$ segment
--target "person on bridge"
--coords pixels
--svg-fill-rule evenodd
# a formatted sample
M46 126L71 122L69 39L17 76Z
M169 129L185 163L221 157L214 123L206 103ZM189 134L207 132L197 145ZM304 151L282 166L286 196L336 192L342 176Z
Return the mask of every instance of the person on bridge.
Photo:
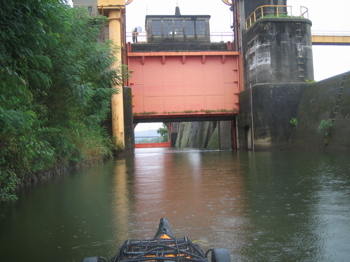
M132 37L133 43L137 43L138 42L137 38L138 34L137 28L135 28L135 29L132 33Z

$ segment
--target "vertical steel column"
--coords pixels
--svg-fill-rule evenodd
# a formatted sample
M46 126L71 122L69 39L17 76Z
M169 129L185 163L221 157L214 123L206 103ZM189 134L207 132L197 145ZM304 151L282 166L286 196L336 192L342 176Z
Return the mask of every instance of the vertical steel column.
M117 61L113 67L118 69L119 67L122 72L121 68L123 61L123 49L125 46L124 28L125 16L125 0L98 0L98 8L102 15L108 15L109 39L112 40L115 45L120 47L120 51L116 55ZM112 132L114 138L115 144L115 149L119 151L125 149L125 135L124 112L123 89L123 83L121 83L113 87L119 90L118 94L113 95L111 103ZM126 4L130 3L133 0L128 0Z
M119 89L119 93L113 95L112 100L112 128L113 134L115 141L117 151L118 150L123 150L125 147L124 117L123 88L122 83L120 85L113 87ZM114 9L109 10L109 16L108 14L109 22L109 36L112 41L118 46L122 46L122 28L123 26L121 22L123 15L123 7L119 6ZM117 63L113 66L121 68L122 64L121 65L122 57L122 50L116 54L117 58Z

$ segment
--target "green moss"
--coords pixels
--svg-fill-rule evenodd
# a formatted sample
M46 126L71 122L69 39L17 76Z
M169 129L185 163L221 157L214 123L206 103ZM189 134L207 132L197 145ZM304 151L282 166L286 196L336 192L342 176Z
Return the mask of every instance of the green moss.
M216 127L208 143L208 144L207 148L210 149L219 149L219 136L218 127Z

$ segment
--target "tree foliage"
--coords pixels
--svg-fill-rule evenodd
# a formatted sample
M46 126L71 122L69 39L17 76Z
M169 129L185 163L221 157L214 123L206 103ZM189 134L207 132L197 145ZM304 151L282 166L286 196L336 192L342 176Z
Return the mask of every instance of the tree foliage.
M72 162L99 159L111 154L111 140L101 124L105 119L110 109L110 97L117 90L110 88L121 81L118 69L110 69L115 62L115 53L119 51L110 43L101 43L96 40L105 22L104 17L89 17L86 10L71 8L62 0L14 0L2 2L0 10L0 201L6 201L17 198L11 193L21 181L27 180L35 173L46 170L60 163L68 164Z
M161 138L161 142L168 142L168 130L165 124L163 122L162 127L160 127L157 131L158 134L160 134L162 139Z

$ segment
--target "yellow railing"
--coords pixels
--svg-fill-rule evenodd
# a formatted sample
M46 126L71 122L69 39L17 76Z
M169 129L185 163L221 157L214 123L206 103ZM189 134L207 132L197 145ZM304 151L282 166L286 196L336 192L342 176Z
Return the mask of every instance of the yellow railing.
M308 18L308 9L305 7L301 6L300 9L300 14L297 16L293 16L292 10L292 6L282 5L264 5L255 9L253 13L246 19L246 29L248 29L258 20L262 18L271 17L288 17L293 18L297 17L302 18Z

